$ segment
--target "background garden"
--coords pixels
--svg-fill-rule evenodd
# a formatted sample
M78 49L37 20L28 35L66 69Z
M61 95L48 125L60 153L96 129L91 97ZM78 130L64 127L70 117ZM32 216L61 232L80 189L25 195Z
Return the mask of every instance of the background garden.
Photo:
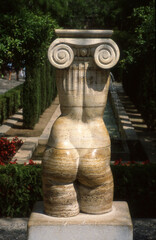
M82 29L86 28L97 29L113 29L115 33L113 37L119 46L121 53L120 61L118 65L114 70L115 80L123 82L124 88L142 113L150 129L155 127L156 111L156 103L155 98L156 94L155 71L155 1L153 0L133 0L129 2L126 0L55 0L13 0L1 1L0 16L0 69L2 70L8 62L12 62L17 72L23 64L27 70L27 80L24 86L24 99L23 103L24 115L24 123L26 127L33 127L38 120L39 116L50 102L55 94L55 87L49 89L51 78L49 76L52 70L48 63L46 53L48 47L54 37L54 28L75 28ZM41 101L42 96L43 102Z
M17 73L22 66L26 67L26 80L24 84L0 96L0 124L11 115L16 112L18 108L23 108L23 119L25 128L33 128L38 121L40 116L51 103L56 95L55 73L47 58L47 49L52 41L55 37L54 28L83 29L113 29L114 33L113 38L119 46L121 54L119 64L113 70L116 81L122 82L125 90L141 112L149 128L156 129L156 104L155 59L155 1L151 0L133 0L129 1L125 0L23 0L1 0L0 15L0 73L2 73L8 63L12 62ZM42 199L41 188L41 167L30 162L28 166L20 166L17 164L0 166L0 216L27 216L30 212L35 201ZM156 176L155 165L142 165L140 166L114 166L112 167L116 189L115 190L115 200L125 200L129 202L132 215L136 217L156 217L156 206L154 207L156 199Z

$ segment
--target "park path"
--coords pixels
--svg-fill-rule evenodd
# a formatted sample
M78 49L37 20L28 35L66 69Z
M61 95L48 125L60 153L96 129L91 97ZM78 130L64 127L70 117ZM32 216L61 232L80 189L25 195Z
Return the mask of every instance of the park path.
M0 95L7 92L9 90L16 87L17 86L23 84L25 80L24 78L19 78L19 81L16 80L16 76L15 73L12 73L12 77L10 81L8 79L8 74L6 79L2 78L0 78Z

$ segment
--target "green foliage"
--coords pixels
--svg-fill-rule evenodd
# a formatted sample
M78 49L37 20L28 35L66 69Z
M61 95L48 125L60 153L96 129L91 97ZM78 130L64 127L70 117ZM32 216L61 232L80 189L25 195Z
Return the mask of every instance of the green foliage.
M147 124L150 129L156 127L156 121L155 123L156 115L156 103L155 99L156 93L155 70L155 8L154 3L147 6L142 6L133 10L132 19L135 23L134 32L131 39L131 45L128 46L126 51L124 51L125 57L121 60L122 66L120 66L124 69L123 80L124 86L126 90L132 99L136 104L143 114Z
M8 92L2 95L0 95L0 124L2 124L4 120L8 118L12 115L16 113L19 108L22 108L23 104L23 83L22 85L18 86L13 89L9 90Z
M0 13L0 32L1 36L0 41L0 63L1 65L11 61L17 71L23 64L23 62L26 62L26 65L34 65L37 59L42 62L43 48L47 47L47 43L49 43L54 35L53 29L57 26L56 21L51 18L49 14L43 14L37 6L36 9L31 9L31 1L30 3L23 1L17 2L16 0L17 6L12 3L12 11L5 3ZM16 10L20 7L20 11Z
M7 117L7 108L6 97L0 96L0 124L4 123L3 122Z
M68 8L68 4L70 0L56 0L58 1L52 0L41 0L35 1L37 0L31 0L30 3L33 9L34 8L39 7L41 11L42 10L45 13L49 12L54 19L57 19L58 23L60 18L61 19L62 19L66 13Z
M155 48L155 10L154 5L150 4L149 6L142 6L138 8L134 8L133 11L131 18L131 22L132 20L134 26L133 31L131 39L131 43L124 52L125 54L125 58L123 59L125 66L129 64L136 63L141 60L146 56L151 56L151 58L153 57Z
M26 12L28 24L29 28L25 27L26 31L26 35L28 39L25 47L27 50L25 57L26 67L26 80L24 84L24 92L23 115L24 127L29 128L33 128L38 121L39 117L43 112L49 106L56 95L56 89L54 79L51 75L51 77L47 79L46 76L46 71L48 75L51 70L47 68L47 56L44 55L47 54L47 49L52 40L55 36L54 29L57 25L55 21L48 14L44 14L39 10L34 13L33 11L29 12L29 11ZM52 90L48 89L49 84ZM34 3L30 2L30 5Z
M39 90L40 92L40 71L41 70L37 69L37 66L32 68L30 66L28 67L27 68L27 75L26 80L24 84L23 101L23 121L24 127L29 128L33 128L33 127L38 120L40 115L40 107L39 103L40 97Z
M122 31L127 29L131 26L129 17L130 17L133 10L133 8L135 8L141 5L143 6L148 3L144 0L140 3L140 1L133 0L127 3L127 0L73 0L69 0L68 3L68 7L66 11L66 13L61 20L59 16L59 21L60 25L66 28L78 28L82 29L84 28L109 29L107 28Z
M156 123L155 121L156 117L156 103L155 99L156 93L155 70L155 1L152 0L146 1L133 0L128 2L126 0L69 0L67 12L60 21L61 26L68 28L77 28L82 29L87 28L94 29L113 29L115 32L113 36L114 40L118 43L121 52L119 64L113 69L113 72L117 81L123 81L125 89L144 116L147 124L150 128L154 128Z
M19 217L29 216L30 213L35 202L42 199L41 194L42 196L41 189L41 167L37 165L29 166L28 164L27 166L21 165L9 165L11 164L4 166L0 166L0 216Z
M112 170L114 179L115 190L114 188L114 200L117 201L127 201L129 205L130 210L132 217L156 217L156 207L155 203L156 199L156 164L146 164L148 165L144 165L124 166L112 166Z
M43 113L43 112L46 108L47 107L46 104L47 99L46 98L46 94L47 88L46 84L47 86L46 81L46 70L47 72L46 67L46 62L42 67L40 71L40 81L41 97L42 101L40 103L41 113Z
M21 165L15 164L13 165L0 166L0 217L4 216L15 217L25 217L29 215L35 202L42 200L42 192L41 188L42 184L41 179L41 165ZM156 198L156 164L150 164L148 165L120 166L111 166L113 174L114 180L115 189L114 197L115 201L127 201L129 205L132 217L156 217L156 204L155 206Z
M127 92L140 109L147 121L148 126L152 128L155 126L156 112L156 104L155 97L156 93L155 74L155 1L151 0L132 0L128 2L125 0L40 0L29 0L31 1L22 0L6 1L2 0L0 11L0 67L6 63L12 61L17 71L25 61L27 67L31 66L33 69L36 65L36 61L38 61L37 65L44 62L44 56L51 41L54 37L54 28L58 28L58 25L65 28L75 28L82 29L86 28L97 29L113 29L115 32L113 36L114 40L118 43L120 49L121 55L119 64L113 70L116 81L122 81ZM40 102L42 104L41 113L45 105L45 100ZM45 89L43 86L43 97L45 94ZM44 75L45 73L41 71L41 75ZM41 82L42 87L44 82Z
M47 61L45 57L49 45L54 37L55 37L54 30L58 26L55 20L46 11L46 15L43 11L41 1L28 1L20 0L19 2L15 0L15 4L10 2L12 9L4 3L3 7L0 11L0 30L1 37L0 42L0 64L2 69L7 62L12 62L14 67L17 72L23 64L26 68L26 80L24 84L24 99L23 108L24 122L24 126L28 128L32 128L38 120L40 115L51 103L53 99L56 94L55 84L52 78L48 78L50 81L50 83L47 82L46 77L46 65L45 61ZM7 100L9 105L13 104L12 99L8 98ZM47 89L48 83L54 90ZM55 2L53 1L53 5L58 5ZM47 97L47 90L48 92L48 100ZM17 11L18 8L21 11ZM58 7L59 10L59 4Z
M50 105L52 101L56 96L57 91L56 90L56 84L54 80L54 78L52 74L52 67L48 61L45 57L45 62L42 64L37 63L35 67L28 66L27 69L27 73L26 80L24 84L24 91L23 96L24 94L23 103L23 119L24 127L27 128L33 128L36 123L38 122L40 114L42 114L45 109L50 106Z

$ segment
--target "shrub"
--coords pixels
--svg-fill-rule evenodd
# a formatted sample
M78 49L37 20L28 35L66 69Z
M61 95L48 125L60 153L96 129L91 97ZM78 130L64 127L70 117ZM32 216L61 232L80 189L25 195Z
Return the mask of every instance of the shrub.
M0 98L0 126L7 117L7 104L6 97L3 95L1 95Z
M19 86L18 86L13 89L9 90L7 93L0 95L0 124L2 124L4 120L8 118L12 115L16 113L19 108L22 108L23 104L23 84Z
M29 215L35 202L42 200L42 192L41 188L42 184L41 179L41 165L35 165L31 159L28 165L17 165L19 164L12 165L0 166L0 216L21 217L25 217ZM156 204L155 206L156 198L156 164L148 164L146 165L115 166L113 165L111 166L114 178L114 183L115 187L114 192L114 201L127 201L129 205L130 211L132 217L156 217Z
M56 85L52 71L52 67L48 61L46 57L44 63L40 64L41 63L34 65L36 66L28 66L27 69L27 75L26 80L24 84L23 113L23 123L25 128L33 128L34 126L38 121L40 116L44 111L47 107L49 107L52 102L52 101L56 96L57 92L56 89Z
M25 165L27 166L17 164L13 165L7 164L9 165L4 166L0 166L0 216L18 217L22 217L29 216L30 213L35 202L42 199L41 194L41 167L38 165Z
M130 211L132 217L156 217L156 203L155 205L156 199L156 164L147 164L143 165L135 164L131 164L133 165L125 166L127 165L121 166L123 165L112 166L112 170L114 179L114 200L117 201L127 201L129 205Z

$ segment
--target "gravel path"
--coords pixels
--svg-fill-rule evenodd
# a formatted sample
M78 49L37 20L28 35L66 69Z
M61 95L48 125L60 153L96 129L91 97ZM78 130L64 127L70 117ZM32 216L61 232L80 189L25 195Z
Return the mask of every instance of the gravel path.
M9 81L8 79L4 79L0 78L0 95L5 93L9 90L16 87L17 86L23 84L25 80L20 78L19 81L16 81L13 77L13 79Z
M27 224L28 218L1 218L0 221L0 240L27 240Z

